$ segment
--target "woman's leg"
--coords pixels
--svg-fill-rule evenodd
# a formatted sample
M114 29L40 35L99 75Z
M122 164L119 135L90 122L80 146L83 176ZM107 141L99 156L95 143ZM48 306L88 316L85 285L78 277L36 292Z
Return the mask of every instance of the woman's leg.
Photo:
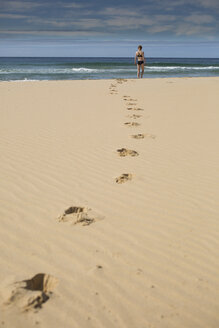
M142 65L138 65L137 63L137 77L140 78L140 66Z
M144 62L141 66L141 78L143 78L144 70Z

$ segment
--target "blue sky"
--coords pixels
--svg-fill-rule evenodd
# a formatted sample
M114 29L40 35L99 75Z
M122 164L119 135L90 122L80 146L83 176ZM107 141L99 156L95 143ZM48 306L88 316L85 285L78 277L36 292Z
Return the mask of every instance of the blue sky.
M144 47L146 56L187 57L219 57L219 0L145 0L141 1L119 0L82 0L78 1L62 0L0 0L0 56L131 56L140 42Z

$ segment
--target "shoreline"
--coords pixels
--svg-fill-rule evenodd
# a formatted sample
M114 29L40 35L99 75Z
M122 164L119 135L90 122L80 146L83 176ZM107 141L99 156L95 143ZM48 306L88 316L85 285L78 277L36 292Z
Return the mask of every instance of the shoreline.
M218 79L219 77L219 76L182 76L178 77L151 77L149 78L145 77L141 79L133 78L121 78L103 79L78 79L60 80L15 80L5 81L7 80L1 81L0 79L0 83L11 82L54 82L63 82L82 81L106 81L111 82L119 80L135 81L136 80L159 80L186 79Z

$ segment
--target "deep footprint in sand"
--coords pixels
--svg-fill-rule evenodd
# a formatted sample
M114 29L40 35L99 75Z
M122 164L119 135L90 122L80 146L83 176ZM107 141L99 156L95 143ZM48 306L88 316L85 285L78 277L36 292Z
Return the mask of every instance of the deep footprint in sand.
M140 125L140 123L134 122L127 122L123 124L129 127L135 127Z
M58 218L59 222L69 222L75 225L78 224L82 224L83 226L87 226L95 222L100 219L94 212L93 210L84 207L80 207L72 206L65 210L63 214Z
M154 139L156 138L156 136L151 134L136 134L131 136L133 137L131 138L138 139L144 139L146 137Z
M117 154L118 152L119 156L123 157L127 156L131 156L134 157L139 155L139 153L137 151L131 150L124 148L120 148L122 149L117 149Z
M126 174L123 174L117 178L116 179L116 183L121 184L126 182L132 180L132 174L124 173Z
M29 279L16 282L6 287L5 293L9 296L4 304L6 306L14 306L18 307L22 311L26 312L32 310L37 311L42 308L43 304L47 302L51 297L55 288L58 283L58 279L48 274L43 273L39 273Z

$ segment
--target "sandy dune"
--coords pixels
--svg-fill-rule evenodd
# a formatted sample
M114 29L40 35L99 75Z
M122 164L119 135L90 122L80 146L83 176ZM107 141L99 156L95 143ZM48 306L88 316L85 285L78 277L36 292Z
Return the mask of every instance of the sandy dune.
M219 263L218 259L219 241L219 125L219 78L176 78L171 79L155 79L102 81L0 82L0 152L1 156L0 175L0 327L27 328L35 327L96 328L219 328Z

